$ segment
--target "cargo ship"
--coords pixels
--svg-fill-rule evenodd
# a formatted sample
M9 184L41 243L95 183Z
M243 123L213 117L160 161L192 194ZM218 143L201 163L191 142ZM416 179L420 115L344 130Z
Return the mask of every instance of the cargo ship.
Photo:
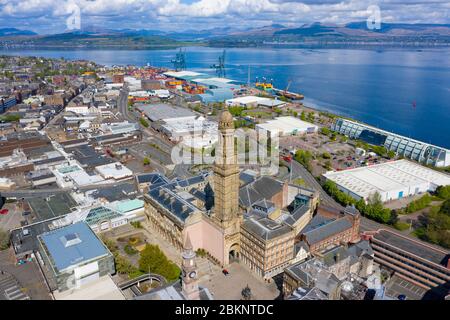
M287 91L274 88L273 91L274 91L276 95L285 97L286 98L292 100L302 100L304 99L304 95Z

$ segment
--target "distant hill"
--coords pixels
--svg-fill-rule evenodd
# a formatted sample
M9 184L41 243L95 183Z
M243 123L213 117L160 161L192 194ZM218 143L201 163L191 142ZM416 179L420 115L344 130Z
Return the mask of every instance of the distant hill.
M7 38L3 38L5 44L12 44L27 47L56 47L99 48L107 47L124 48L170 48L177 47L185 44L170 38L158 35L154 35L150 32L140 31L136 32L118 31L113 32L105 30L99 31L78 30L74 31L49 35L33 35L25 37L21 37L16 39Z
M232 34L222 37L217 37L210 40L209 44L213 46L256 46L266 44L288 44L328 46L339 46L354 45L358 44L362 46L373 44L381 45L400 46L423 46L450 45L450 25L446 24L406 24L382 23L379 29L372 30L367 27L367 23L365 22L354 22L343 25L336 25L317 23L305 24L299 27L291 28L280 26L278 25L260 28L255 28L244 32Z
M15 36L27 36L36 35L38 34L34 32L29 30L22 30L15 28L0 28L0 37Z
M363 47L371 45L384 46L416 46L421 47L434 46L450 46L450 24L418 24L382 23L380 30L370 30L365 22L353 22L343 25L337 25L318 23L305 24L298 27L289 27L279 24L274 24L261 27L252 27L230 26L200 30L194 29L184 29L180 31L174 31L139 29L106 29L101 27L89 26L80 30L48 35L38 35L31 31L8 28L0 29L0 44L12 44L21 46L68 47L116 47L133 48L174 47L194 44L199 45L240 47L273 45L288 45L322 47L351 47L358 46Z

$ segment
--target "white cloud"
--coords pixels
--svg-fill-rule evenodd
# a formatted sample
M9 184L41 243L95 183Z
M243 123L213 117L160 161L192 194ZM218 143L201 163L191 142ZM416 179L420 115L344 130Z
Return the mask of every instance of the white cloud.
M344 23L367 18L367 7L374 4L380 6L383 18L387 21L403 22L450 23L449 13L450 5L449 0L195 0L187 2L180 0L0 0L0 27L24 25L18 21L25 21L36 30L50 28L55 32L64 30L66 17L72 12L74 2L80 7L83 23L97 26L113 28L126 28L130 27L139 28L205 28L241 25L246 26L255 26L269 23L295 23L299 24L317 21L339 23ZM44 25L41 18L48 22L48 26Z

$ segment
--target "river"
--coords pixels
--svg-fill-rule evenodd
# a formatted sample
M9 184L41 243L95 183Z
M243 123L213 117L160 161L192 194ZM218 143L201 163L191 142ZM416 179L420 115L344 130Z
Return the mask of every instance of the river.
M283 90L291 79L290 91L305 94L305 105L353 118L380 128L450 149L450 49L402 50L398 49L374 50L322 49L317 50L274 48L229 48L226 52L226 76L247 83L249 67L251 83L258 77L272 78L275 86ZM170 60L174 58L176 50L0 50L0 54L44 56L52 58L83 59L91 60L104 65L144 65L149 64L157 66L171 67ZM200 47L186 47L187 68L193 71L214 73L210 66L216 62L223 49Z

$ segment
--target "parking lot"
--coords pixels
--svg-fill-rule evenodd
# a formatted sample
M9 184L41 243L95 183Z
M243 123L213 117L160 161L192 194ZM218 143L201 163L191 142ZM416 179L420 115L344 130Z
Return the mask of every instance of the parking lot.
M386 291L387 295L397 298L400 295L405 295L408 300L421 300L427 291L424 289L405 280L401 278L396 275L394 275L388 282L386 285Z
M0 293L5 292L1 289L8 289L7 295L3 294L3 298L20 299L28 297L32 300L50 300L51 297L45 283L36 261L32 261L21 265L16 265L16 261L12 249L0 251L0 270L4 272L4 277L0 278L0 289ZM22 291L23 295L18 294Z
M29 296L24 293L25 290L21 286L18 282L17 279L10 274L0 270L0 300L30 300Z
M6 203L3 207L2 209L7 209L9 213L5 214L0 214L0 229L7 230L16 229L14 228L18 228L22 225L20 223L22 219L21 210L17 209L15 204L11 203Z

